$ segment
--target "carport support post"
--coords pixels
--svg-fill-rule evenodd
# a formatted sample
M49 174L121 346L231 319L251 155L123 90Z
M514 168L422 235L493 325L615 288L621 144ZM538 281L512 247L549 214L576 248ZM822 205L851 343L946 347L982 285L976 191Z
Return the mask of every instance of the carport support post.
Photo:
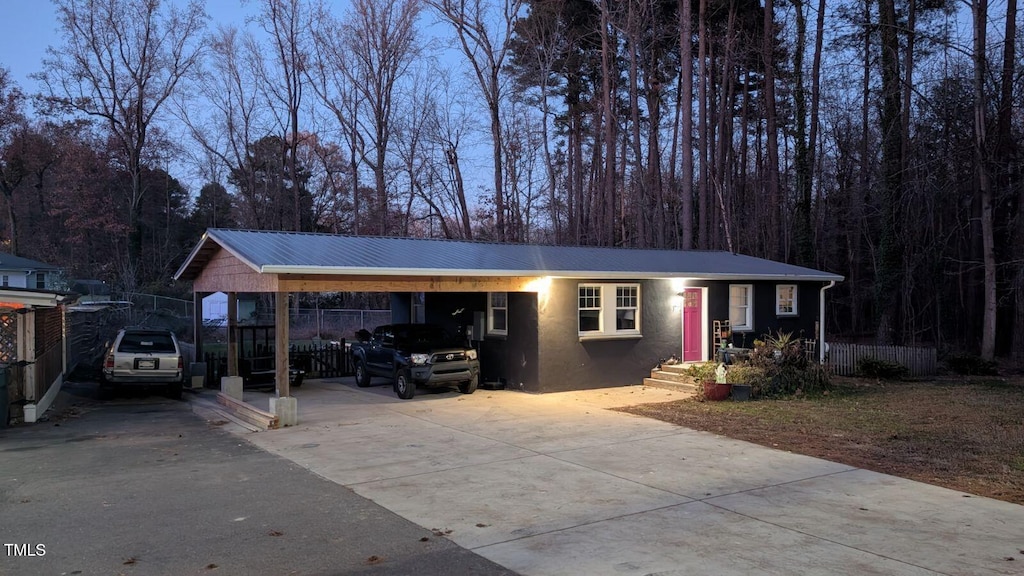
M290 396L289 369L289 311L288 306L289 292L276 292L275 297L275 374L277 397L271 399L271 412L278 416L280 426L292 426L297 424L297 404L296 399Z
M202 334L203 330L203 301L205 294L201 292L193 292L193 329L194 355L193 362L204 362Z
M230 376L239 376L238 363L237 322L237 293L233 291L227 293L227 374Z

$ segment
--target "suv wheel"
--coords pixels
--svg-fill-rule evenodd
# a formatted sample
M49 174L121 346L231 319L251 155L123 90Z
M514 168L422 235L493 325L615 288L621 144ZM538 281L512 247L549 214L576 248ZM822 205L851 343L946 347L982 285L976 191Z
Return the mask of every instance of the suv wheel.
M471 394L477 389L479 382L479 374L475 374L470 381L464 383L459 385L459 390L464 394Z
M412 399L415 393L415 385L409 377L406 371L402 370L397 370L394 381L394 389L397 396L401 399Z
M355 376L355 381L358 387L368 387L370 384L370 376L365 367L363 362L356 359L354 368Z

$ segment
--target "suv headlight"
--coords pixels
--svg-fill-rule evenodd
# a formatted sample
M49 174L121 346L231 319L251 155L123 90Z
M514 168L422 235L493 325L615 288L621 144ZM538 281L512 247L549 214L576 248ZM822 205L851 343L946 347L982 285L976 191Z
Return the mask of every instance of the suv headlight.
M410 355L410 359L413 364L421 365L429 362L430 358L430 354L415 353Z
M477 351L474 349L468 349L466 353L466 355L467 359L472 360L476 360L477 358Z

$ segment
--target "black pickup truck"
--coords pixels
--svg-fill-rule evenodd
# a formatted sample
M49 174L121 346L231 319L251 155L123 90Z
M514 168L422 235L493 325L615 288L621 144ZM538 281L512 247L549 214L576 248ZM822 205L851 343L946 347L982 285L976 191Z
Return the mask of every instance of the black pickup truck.
M360 387L369 386L372 375L392 378L395 392L400 399L409 399L414 397L416 385L432 387L458 385L460 391L466 394L474 393L479 383L480 369L476 350L459 344L440 326L433 324L391 324L377 327L367 341L352 344L351 349L354 366L356 384Z

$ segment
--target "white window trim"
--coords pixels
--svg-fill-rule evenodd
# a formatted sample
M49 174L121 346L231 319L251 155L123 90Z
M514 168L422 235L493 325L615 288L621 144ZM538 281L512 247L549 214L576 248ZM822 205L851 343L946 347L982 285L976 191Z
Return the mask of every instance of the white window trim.
M642 328L641 324L642 312L642 289L640 283L579 283L575 294L577 309L578 335L580 340L633 339L642 337ZM589 331L580 331L579 326L579 312L582 310L579 305L579 292L580 288L598 288L601 304L599 310L599 330ZM618 308L617 303L617 290L621 287L636 288L637 294L636 319L636 328L627 330L617 330L615 321Z
M504 291L505 297L505 307L494 307L492 295L497 293L492 292L488 292L487 299L487 334L490 335L507 336L508 332L508 322L509 318L508 313L508 293ZM505 329L498 329L494 328L494 310L503 310L505 315Z
M745 322L743 324L731 323L730 329L734 332L748 332L753 331L753 284L731 284L729 287L729 318L732 323L732 312L733 308L732 301L732 289L741 287L746 288L747 301L746 306Z
M780 284L776 286L776 316L798 316L798 287L794 284ZM792 288L792 311L782 311L782 290L788 288Z

